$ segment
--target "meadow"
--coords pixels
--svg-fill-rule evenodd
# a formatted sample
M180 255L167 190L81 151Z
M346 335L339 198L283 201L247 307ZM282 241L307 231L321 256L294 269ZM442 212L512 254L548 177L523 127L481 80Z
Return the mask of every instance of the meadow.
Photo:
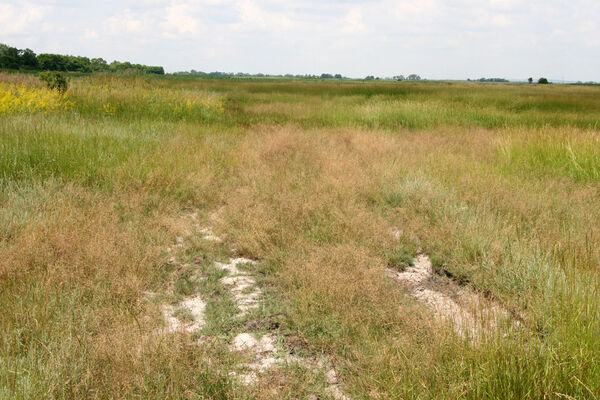
M290 353L327 359L336 369L348 399L599 399L600 395L600 87L586 86L435 82L388 82L232 79L97 75L72 77L65 95L45 88L34 76L0 73L0 398L280 399L335 398L326 391L327 376L298 364L265 371L254 385L243 386L231 372L243 357L227 350L232 337L249 329L274 335L280 348ZM518 329L493 331L476 341L463 337L387 277L386 269L406 270L419 253L430 255L435 271L469 290L502 305L518 322ZM262 305L240 319L230 294L219 283L223 272L213 269L214 261L224 261L233 253L259 262L249 269L262 289ZM206 300L206 323L201 334L165 333L162 304L173 304L196 292ZM191 231L187 216L193 213L200 226L210 226L223 242L206 240ZM186 262L173 262L171 248L183 236L186 242L179 255Z

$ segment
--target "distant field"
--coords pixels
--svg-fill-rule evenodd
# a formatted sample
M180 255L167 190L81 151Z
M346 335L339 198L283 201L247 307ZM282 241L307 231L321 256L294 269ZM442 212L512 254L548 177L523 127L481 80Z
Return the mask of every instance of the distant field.
M241 399L259 398L444 399L600 398L600 87L586 86L423 82L345 82L194 79L183 77L119 77L107 75L72 77L65 95L46 89L33 75L0 75L0 399L124 398ZM460 305L465 294L506 312L506 321L476 332L462 330L422 293L438 292ZM410 277L427 255L431 260L434 286L402 285L389 276ZM240 333L267 338L261 350L235 349ZM475 320L485 320L485 305L468 313ZM238 257L248 259L237 270L228 263ZM251 384L239 378L254 374Z

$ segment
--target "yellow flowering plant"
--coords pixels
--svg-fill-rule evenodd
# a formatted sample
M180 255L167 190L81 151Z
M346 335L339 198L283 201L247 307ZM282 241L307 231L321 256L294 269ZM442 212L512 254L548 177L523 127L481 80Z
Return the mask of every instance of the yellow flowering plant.
M0 114L25 113L36 113L40 112L45 113L53 112L70 111L74 106L73 102L69 101L67 96L55 90L44 88L36 87L18 83L12 83L0 82Z

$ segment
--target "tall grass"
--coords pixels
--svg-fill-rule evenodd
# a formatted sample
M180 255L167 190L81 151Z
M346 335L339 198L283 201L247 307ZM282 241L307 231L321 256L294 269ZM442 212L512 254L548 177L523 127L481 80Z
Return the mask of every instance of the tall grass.
M549 132L530 132L508 139L500 148L499 156L506 170L523 171L541 176L545 175L562 176L570 178L580 182L600 182L600 136L598 131L577 132L567 131L551 131Z

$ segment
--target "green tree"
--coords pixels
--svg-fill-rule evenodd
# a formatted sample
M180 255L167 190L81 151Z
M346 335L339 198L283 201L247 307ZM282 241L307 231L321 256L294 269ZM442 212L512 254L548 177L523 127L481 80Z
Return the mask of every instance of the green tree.
M549 83L548 79L547 79L543 77L541 77L540 79L539 77L538 84L547 84Z
M528 78L528 82L530 85L533 81L533 78L531 77Z
M103 71L108 70L108 63L102 58L93 58L90 60L91 68L94 71Z
M2 68L15 69L19 69L20 65L20 57L18 49L4 44L0 44L0 67Z
M49 54L43 53L45 54L39 54L37 57L40 69L50 71L66 71L66 62L65 57L57 54Z

